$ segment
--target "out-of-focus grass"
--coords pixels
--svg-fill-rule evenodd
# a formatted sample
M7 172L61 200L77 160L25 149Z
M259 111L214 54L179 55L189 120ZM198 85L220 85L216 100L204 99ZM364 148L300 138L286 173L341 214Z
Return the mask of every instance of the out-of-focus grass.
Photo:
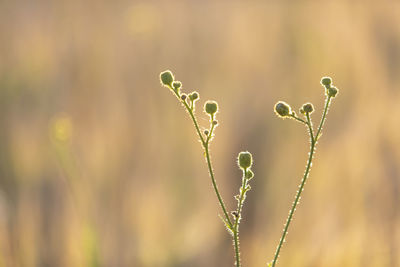
M281 256L280 266L400 266L400 232L400 130L398 122L400 115L400 75L400 5L394 1L353 3L349 1L319 3L301 2L295 3L255 1L247 2L184 2L68 1L46 2L5 1L0 4L0 188L0 266L88 266L92 263L101 266L233 266L230 240L216 215L218 208L202 160L200 147L193 140L194 133L189 120L176 119L181 113L180 107L168 101L170 92L160 89L157 74L168 67L185 80L186 90L201 89L202 102L212 96L218 101L221 109L217 136L212 146L217 179L228 206L234 206L233 194L240 183L240 172L235 166L235 154L246 148L254 154L256 176L241 226L243 266L263 266L272 256L304 165L303 159L307 152L304 129L295 124L282 124L272 113L273 104L284 94L286 101L298 106L306 102L320 103L324 93L318 83L321 76L330 74L341 91L320 142L314 168ZM58 156L49 132L54 119L65 113L72 129L66 155L77 176L71 188L62 157ZM201 125L206 126L206 115L199 115Z

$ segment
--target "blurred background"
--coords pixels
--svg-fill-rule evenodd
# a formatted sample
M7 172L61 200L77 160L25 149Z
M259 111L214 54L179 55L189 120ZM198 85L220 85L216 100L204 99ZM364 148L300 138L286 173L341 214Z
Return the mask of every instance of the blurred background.
M220 211L208 174L202 150L190 119L171 92L160 86L159 73L169 68L182 83L184 93L196 90L200 93L197 115L204 130L209 124L202 110L203 100L212 99L220 103L219 124L211 149L218 185L229 209L233 211L241 177L234 158L240 150L250 150L255 158L253 188L246 200L241 228L242 266L265 266L272 258L306 163L309 141L305 127L290 120L280 120L273 112L273 106L279 99L288 102L296 111L305 102L311 101L317 110L313 115L315 125L319 120L324 102L324 91L319 83L321 76L330 75L340 92L331 107L308 182L281 254L279 266L310 267L400 266L400 3L396 1L326 1L315 3L308 1L47 1L0 1L0 267L61 266L136 266L140 267L177 266L234 266L232 241L217 215Z

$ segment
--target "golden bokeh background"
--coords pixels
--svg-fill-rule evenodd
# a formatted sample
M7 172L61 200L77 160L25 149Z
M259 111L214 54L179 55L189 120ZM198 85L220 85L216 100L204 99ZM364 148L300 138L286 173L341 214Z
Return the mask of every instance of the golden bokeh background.
M318 80L329 74L340 91L331 108L308 182L281 254L279 266L304 267L399 267L400 261L400 3L396 1L116 1L0 1L0 267L30 267L97 266L116 267L233 266L233 250L231 240L217 215L220 211L210 181L201 148L189 118L172 94L160 85L158 74L169 68L183 84L183 92L197 90L200 94L197 113L202 127L207 127L207 117L201 110L204 100L213 99L220 103L219 124L211 148L218 184L227 205L233 210L241 174L234 161L238 151L247 150L253 153L255 177L245 205L241 229L242 266L265 266L272 258L306 162L309 142L305 127L290 120L280 120L273 112L274 102L284 100L297 109L308 100L316 107L314 122L319 121L325 94Z

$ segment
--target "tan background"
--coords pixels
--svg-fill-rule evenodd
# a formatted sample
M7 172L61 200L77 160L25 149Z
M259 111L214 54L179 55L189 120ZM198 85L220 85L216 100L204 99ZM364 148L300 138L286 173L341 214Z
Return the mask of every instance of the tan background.
M110 266L233 266L233 251L230 239L217 215L219 210L199 144L190 120L171 93L158 82L159 72L169 67L183 83L185 92L197 90L201 97L197 114L203 127L207 126L207 116L200 110L205 99L215 99L220 104L219 125L211 148L218 182L226 203L233 210L241 174L235 163L236 154L243 149L251 151L255 159L253 189L247 198L241 230L243 266L264 266L272 257L305 165L309 144L305 128L294 121L278 119L273 112L274 102L284 99L297 110L304 102L312 101L317 109L314 120L319 119L324 97L319 81L323 75L331 75L340 92L331 109L317 152L311 175L282 252L279 266L316 267L400 266L400 26L400 6L398 1L321 1L317 3L284 1L1 1L0 9L0 267Z

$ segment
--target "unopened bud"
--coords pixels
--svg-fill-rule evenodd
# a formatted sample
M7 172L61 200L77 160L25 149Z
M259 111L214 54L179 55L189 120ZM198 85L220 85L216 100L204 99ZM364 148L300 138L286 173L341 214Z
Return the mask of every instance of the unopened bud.
M303 105L302 109L304 112L305 113L309 113L309 114L313 112L314 110L314 108L312 104L311 103L307 103Z
M214 115L218 110L218 106L217 102L213 101L207 101L205 104L204 108L206 113L211 114L209 115Z
M173 88L177 91L179 91L182 86L182 83L179 81L174 81L172 84Z
M245 170L252 166L252 157L251 153L246 151L247 152L240 152L238 156L238 166L243 169Z
M245 178L248 179L250 179L254 177L254 173L249 169L250 170L247 170Z
M199 94L195 91L193 92L190 94L189 93L189 98L191 101L195 101L195 100L199 99Z
M186 100L187 96L187 95L183 93L181 96L182 101L183 100Z
M321 80L321 84L327 88L328 88L330 87L332 83L332 79L329 77L323 77Z
M333 86L329 88L326 90L327 95L330 97L335 97L337 95L338 91L339 90L335 87Z
M278 115L282 117L289 116L291 113L291 109L289 105L286 102L280 101L275 105L275 111L277 114Z
M163 72L160 75L160 79L162 84L166 86L172 86L172 84L174 81L174 77L171 71L167 70Z

